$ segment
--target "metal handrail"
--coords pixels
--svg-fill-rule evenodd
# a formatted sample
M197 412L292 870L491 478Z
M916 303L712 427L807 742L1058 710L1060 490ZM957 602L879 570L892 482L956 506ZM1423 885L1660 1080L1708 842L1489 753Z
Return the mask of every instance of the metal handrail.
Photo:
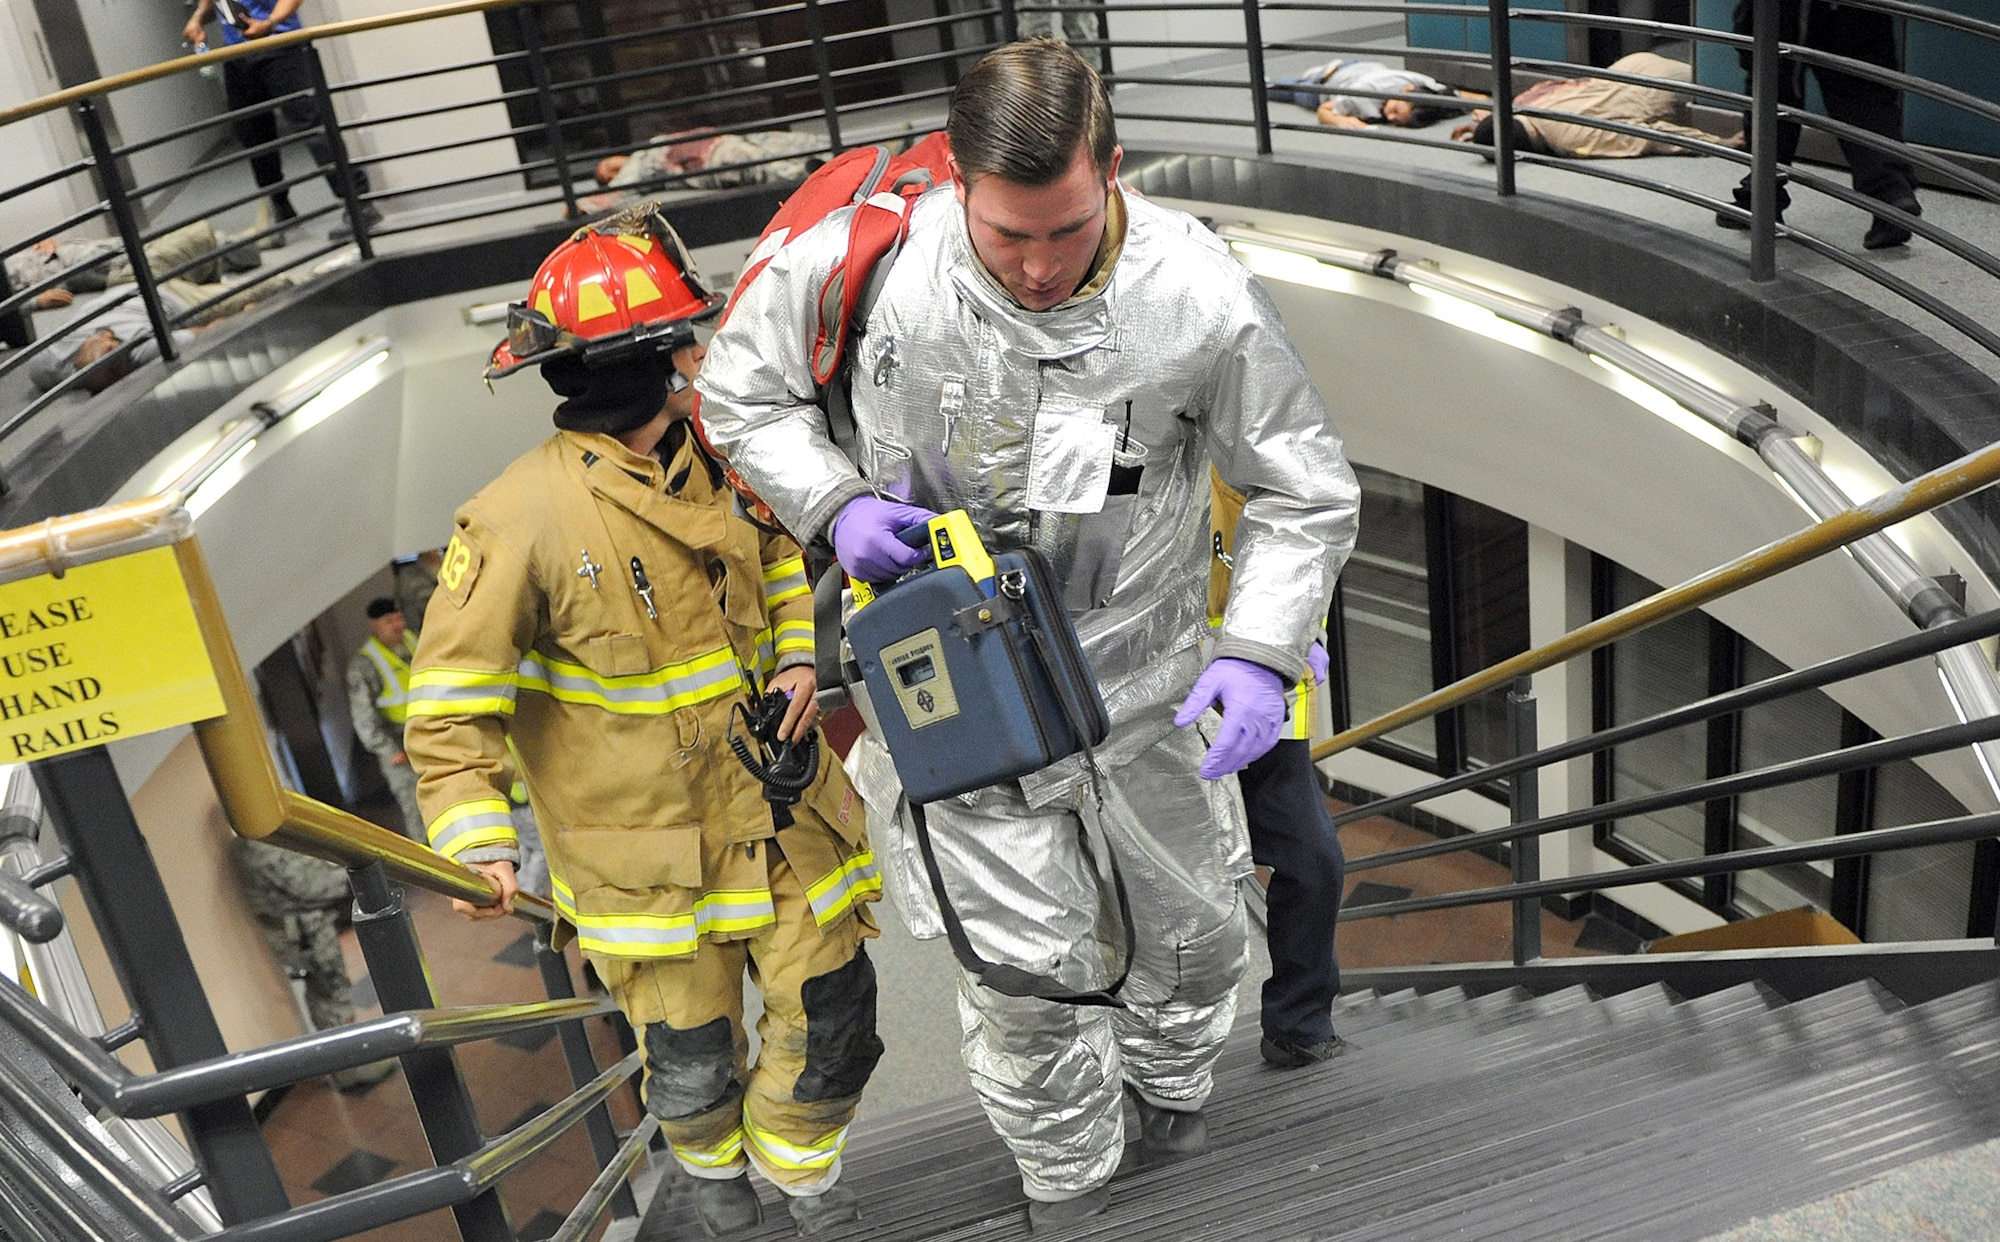
M1684 860L1634 865L1620 869L1343 908L1339 917L1341 922L1508 901L1531 899L1740 872L1783 865L1861 857L1890 851L1965 842L2000 836L2000 810L1897 827L1876 829L1792 844L1764 846Z
M1932 728L1669 789L1591 805L1499 827L1375 853L1348 861L1348 872L1365 871L1444 854L1512 842L1615 819L1728 798L1788 784L1865 769L1946 750L2000 736L2000 717L1990 716L1966 723Z
M326 23L169 60L80 84L7 108L0 108L0 127L114 92L235 59L332 38L450 17L533 4L540 0L458 0L448 3L374 17L351 19Z
M1311 752L1317 761L1506 686L1518 677L1541 671L1699 607L1858 540L2000 481L2000 443L1975 451L1790 536L1783 537L1581 627L1553 641L1510 658L1316 744Z
M1534 750L1410 790L1333 812L1336 827L1400 809L1452 792L1495 783L1522 773L1673 729L1741 711L1794 694L1885 669L1917 657L1977 642L2000 633L2000 608L1979 615L1900 637L1876 646L1718 694L1607 729Z
M454 1162L306 1204L276 1216L231 1227L214 1236L217 1242L324 1242L426 1213L462 1204L489 1190L500 1178L544 1150L581 1116L604 1102L612 1092L638 1072L644 1053L636 1050L564 1099L508 1134L489 1141L477 1151Z
M0 1018L53 1062L75 1085L101 1107L124 1118L159 1117L218 1099L238 1097L402 1055L420 1048L447 1047L609 1014L617 1010L610 998L558 1000L395 1012L284 1040L255 1049L143 1075L135 1074L91 1039L81 1035L12 980L0 976Z

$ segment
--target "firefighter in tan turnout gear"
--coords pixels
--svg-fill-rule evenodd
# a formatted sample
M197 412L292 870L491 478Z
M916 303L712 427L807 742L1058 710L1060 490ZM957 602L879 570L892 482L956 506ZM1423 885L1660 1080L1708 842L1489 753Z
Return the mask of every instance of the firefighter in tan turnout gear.
M735 515L717 469L689 432L690 380L702 357L691 323L717 309L667 222L651 203L577 232L547 258L511 318L488 378L536 363L559 395L555 435L519 459L459 510L415 661L407 736L432 847L488 876L502 901L462 912L495 918L512 904L516 848L507 799L517 757L544 840L557 910L636 1030L647 1057L646 1100L693 1185L698 1222L711 1237L752 1227L762 1220L749 1166L777 1185L802 1235L859 1217L850 1189L838 1184L847 1129L882 1046L875 1030L876 981L862 942L876 933L862 906L881 892L861 802L815 728L811 595L798 546ZM763 993L760 1057L748 1066L741 986L747 970ZM658 1193L640 1226L639 1239L664 1239L675 1230ZM798 764L797 803L786 806L778 767ZM732 737L766 770L761 779L732 751ZM773 708L764 734L752 728L759 704Z

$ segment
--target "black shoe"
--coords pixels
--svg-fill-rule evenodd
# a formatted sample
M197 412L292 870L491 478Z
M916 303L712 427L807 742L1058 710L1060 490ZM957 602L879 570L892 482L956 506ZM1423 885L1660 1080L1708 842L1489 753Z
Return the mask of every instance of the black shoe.
M1148 1164L1162 1164L1204 1154L1208 1145L1206 1119L1200 1111L1178 1111L1162 1108L1149 1102L1129 1085L1126 1090L1136 1107L1140 1121L1142 1161Z
M1301 1068L1333 1059L1345 1051L1345 1044L1337 1034L1325 1041L1304 1045L1294 1044L1266 1037L1261 1040L1260 1049L1263 1059L1274 1066L1285 1069Z
M860 1220L862 1215L858 1202L852 1191L844 1185L837 1184L822 1194L810 1196L786 1196L787 1207L795 1223L798 1235L804 1237L816 1236L832 1230L841 1224Z
M1911 230L1899 222L1882 217L1875 217L1862 242L1865 250L1878 250L1900 246L1909 242L1915 236ZM1889 202L1892 207L1912 216L1922 216L1921 207L1914 198Z
M363 203L361 211L361 215L366 229L371 233L383 222L383 214L373 203ZM340 242L350 240L354 234L351 221L343 216L328 232L329 241Z
M723 1180L692 1178L695 1211L703 1232L710 1237L719 1237L752 1229L762 1223L761 1205L747 1174Z
M1103 1214L1108 1208L1109 1196L1109 1185L1101 1185L1077 1197L1056 1201L1030 1200L1028 1211L1029 1232L1036 1234L1054 1233L1092 1217Z

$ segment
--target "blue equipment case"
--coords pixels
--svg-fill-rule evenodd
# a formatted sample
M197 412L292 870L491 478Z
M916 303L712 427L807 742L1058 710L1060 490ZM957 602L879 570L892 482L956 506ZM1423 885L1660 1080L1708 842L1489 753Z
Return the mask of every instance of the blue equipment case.
M879 589L856 583L857 607L846 632L881 734L911 803L933 802L1030 773L1104 741L1109 719L1046 560L1032 548L989 557L962 509L905 534L911 541L927 533L936 567Z

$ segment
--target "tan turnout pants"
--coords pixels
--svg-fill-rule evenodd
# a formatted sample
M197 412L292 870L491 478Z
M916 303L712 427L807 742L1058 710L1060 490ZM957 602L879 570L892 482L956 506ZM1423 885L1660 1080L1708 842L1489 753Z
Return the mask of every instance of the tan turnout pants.
M818 927L799 880L773 841L757 843L767 857L776 922L744 939L703 939L693 955L653 961L589 955L601 978L637 1032L646 1056L646 1099L682 1168L697 1178L728 1178L743 1174L746 1160L787 1193L817 1193L839 1176L839 1160L861 1091L883 1049L875 1028L876 984L862 941L876 933L857 907L824 929ZM765 1010L757 1025L762 1047L754 1067L748 1064L742 984L746 970L761 992Z

